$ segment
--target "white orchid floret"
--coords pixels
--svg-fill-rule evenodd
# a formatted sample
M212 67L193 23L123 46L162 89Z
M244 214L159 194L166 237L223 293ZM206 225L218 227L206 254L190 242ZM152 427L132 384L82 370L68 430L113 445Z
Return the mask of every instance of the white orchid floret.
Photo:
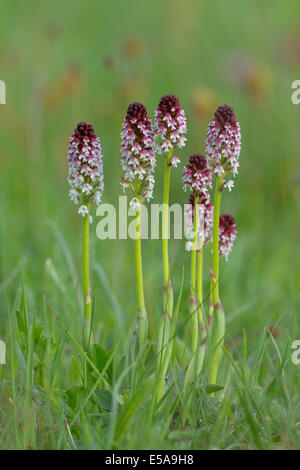
M89 210L87 206L85 205L81 205L78 210L78 214L79 214L83 217L88 214L89 214Z
M133 200L132 198L129 204L131 208L132 207L135 210L139 209L141 207L141 203L137 198L133 198Z
M171 164L173 167L177 167L180 162L180 159L176 156L172 156L171 160Z

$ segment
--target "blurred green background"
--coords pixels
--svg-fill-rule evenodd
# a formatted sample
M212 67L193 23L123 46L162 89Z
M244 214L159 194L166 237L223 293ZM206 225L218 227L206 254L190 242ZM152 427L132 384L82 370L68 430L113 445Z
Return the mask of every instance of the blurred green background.
M133 101L143 101L152 117L161 96L169 92L177 95L188 117L188 145L178 153L182 163L172 174L171 201L185 203L188 196L182 191L182 169L190 154L204 151L207 126L217 106L224 103L233 106L242 131L241 167L234 190L223 197L223 212L230 212L236 217L238 236L228 263L223 262L221 292L230 335L238 338L244 327L253 340L262 326L274 324L281 319L276 335L281 336L282 326L287 327L292 339L297 339L299 328L295 320L299 307L299 216L300 176L299 163L300 107L291 103L291 83L300 77L300 5L292 1L188 0L116 1L86 0L15 0L1 4L0 27L0 79L5 81L7 89L7 105L0 105L0 255L1 333L6 327L8 310L11 306L20 283L18 261L23 262L30 308L43 321L43 293L70 326L80 318L80 296L76 308L70 307L79 291L81 264L81 220L68 198L67 171L67 150L69 137L78 121L86 120L92 123L101 139L104 157L105 187L104 202L117 203L120 193L120 129L128 104ZM132 241L98 241L95 234L97 218L95 217L91 232L91 257L97 271L93 270L93 296L98 337L110 345L133 323L136 315L135 273ZM148 240L143 245L146 302L154 326L160 315L162 298L161 242ZM184 297L180 312L183 321L188 315L189 259L182 242L170 242L172 280L177 296L184 264L186 273ZM158 157L154 203L162 200L163 160Z

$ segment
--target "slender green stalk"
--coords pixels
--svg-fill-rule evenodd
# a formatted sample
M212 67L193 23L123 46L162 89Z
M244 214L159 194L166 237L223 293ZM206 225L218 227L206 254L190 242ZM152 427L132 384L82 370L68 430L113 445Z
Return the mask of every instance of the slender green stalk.
M215 191L214 209L213 226L213 260L212 267L214 276L212 282L212 288L213 306L215 307L219 300L219 286L218 282L219 278L219 220L220 216L221 194L221 189L223 181L223 177L219 177L217 180Z
M212 350L211 358L209 374L209 380L210 384L216 384L217 380L218 370L219 366L222 356L223 346L225 331L225 315L222 306L219 302L214 309L212 324L211 337L211 352Z
M83 284L84 306L84 316L83 335L83 339L84 347L87 348L88 346L90 333L91 323L91 293L90 284L89 261L89 216L90 215L86 214L83 220L83 229L82 252L83 276Z
M199 326L201 325L203 317L202 313L203 295L203 246L197 253L197 297L199 304L198 316L199 320Z
M134 246L135 244L135 258L136 274L137 294L138 306L139 310L138 317L138 332L140 347L144 344L146 339L147 325L147 315L145 307L144 297L143 276L142 264L141 241L141 209L137 209L136 213L135 224L136 236Z
M190 304L190 311L192 319L192 327L191 331L192 339L192 354L186 373L183 391L185 405L185 409L183 415L183 423L185 423L187 416L187 410L190 410L193 398L191 391L191 387L193 383L195 384L201 370L205 353L205 346L202 345L198 346L199 326L202 319L202 313L201 311L203 299L202 287L203 247L199 248L198 231L199 209L199 197L196 197L194 205L194 216L193 235L191 257L191 281ZM199 300L199 309L197 306L198 302Z
M11 387L11 394L13 406L14 422L14 432L16 447L18 447L19 443L18 417L17 406L16 382L16 372L17 370L15 358L15 328L12 323L12 319L13 315L8 315L9 328L10 334L9 342L10 350L10 361ZM13 313L16 311L16 305L14 305Z
M162 215L162 246L163 268L164 290L164 295L163 306L164 310L158 334L158 340L157 342L158 348L157 371L158 383L156 399L157 403L161 399L164 393L164 386L165 376L167 372L171 356L172 349L171 334L171 323L173 308L173 292L170 277L168 247L169 229L169 195L170 189L171 167L172 150L167 154L164 181L163 208Z
M218 178L215 189L214 211L213 224L213 255L212 266L213 276L211 280L210 287L210 296L209 317L213 316L214 306L217 304L219 296L218 278L219 276L219 221L220 213L221 197L221 193L220 189L222 185L222 178Z
M196 352L198 344L198 319L196 294L196 274L197 256L198 234L198 221L199 209L198 205L199 201L199 197L195 197L194 214L193 240L191 255L191 281L190 304L190 310L192 317L192 351L193 355Z
M169 262L168 248L169 228L169 197L170 187L171 167L170 163L172 156L172 149L168 155L166 161L164 184L163 204L162 221L162 248L163 266L164 288L164 311L170 315L170 317L172 316L173 304L173 292L171 283L170 279Z
M25 389L24 406L24 448L26 449L34 446L35 435L34 424L35 418L34 403L32 398L33 376L33 366L34 344L35 323L35 319L34 317L31 325L29 325L27 333L27 345L28 345L26 361Z
M223 309L219 297L219 223L221 199L221 192L223 181L223 177L218 177L215 190L213 229L213 258L212 263L213 275L211 284L212 288L212 306L210 314L213 314L211 341L212 345L212 352L209 377L210 384L215 384L217 379L218 369L222 354L222 348L225 331L225 318Z

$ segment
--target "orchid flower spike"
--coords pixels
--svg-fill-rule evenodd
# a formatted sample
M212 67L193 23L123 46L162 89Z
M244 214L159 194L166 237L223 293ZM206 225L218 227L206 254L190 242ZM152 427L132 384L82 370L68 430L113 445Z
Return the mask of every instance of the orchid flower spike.
M133 103L129 105L126 116L124 120L121 135L121 164L124 174L121 184L124 191L127 187L134 193L134 197L130 203L133 206L138 207L146 201L148 201L152 198L154 183L154 171L156 163L155 156L155 139L151 121L147 114L145 106L140 103Z
M103 165L101 145L100 140L95 133L92 125L85 122L80 122L77 126L73 134L70 138L68 157L69 170L68 173L68 181L71 188L69 194L71 200L76 204L80 205L78 212L83 217L90 212L90 209L94 201L98 206L101 201L104 188Z
M171 94L169 94L162 97L155 113L155 118L154 125L155 131L159 139L157 146L157 150L159 154L164 154L167 158L168 153L174 151L177 147L180 148L184 147L186 142L186 135L187 130L185 113L184 112L177 97ZM178 157L173 154L169 165L176 167L180 161Z
M185 191L188 190L192 191L195 197L199 197L201 195L206 199L210 198L208 187L211 187L212 180L211 177L211 170L208 168L206 158L199 154L194 154L189 158L189 162L185 165L183 173L183 187Z
M237 233L235 220L233 216L229 214L224 214L220 216L219 229L219 256L225 256L226 262L228 259L228 257L232 249L234 240L236 239L236 233Z
M223 178L232 173L235 177L238 172L239 162L239 158L241 147L241 141L240 126L236 119L233 109L227 105L222 105L216 110L214 120L213 118L209 125L206 140L206 153L208 165L213 173L218 177L223 177ZM234 184L232 179L224 180L224 187L227 187L230 192Z

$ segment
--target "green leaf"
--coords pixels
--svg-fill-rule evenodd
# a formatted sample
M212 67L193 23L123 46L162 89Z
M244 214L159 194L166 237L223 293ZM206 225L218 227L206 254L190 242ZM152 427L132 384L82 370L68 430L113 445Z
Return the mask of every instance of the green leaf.
M43 361L45 358L48 342L48 339L41 331L37 339L37 336L36 338L35 347L35 351L40 360Z
M110 391L103 389L99 389L95 392L97 397L97 398L101 407L102 408L107 411L111 411L112 405L112 394Z
M220 391L224 389L224 386L223 386L216 384L207 384L205 388L206 393L209 394L214 393Z
M114 349L109 350L111 351L106 351L100 346L96 344L93 344L92 358L100 373L103 369L104 369L107 362L110 358L113 353L114 353ZM112 365L111 363L107 369L107 373L109 380L112 380Z
M93 360L97 367L100 372L102 371L107 361L108 357L106 351L100 346L96 344L94 344L93 347L94 347L93 354Z
M68 400L68 405L69 405L71 409L76 410L78 409L81 402L84 398L86 394L85 388L81 386L74 386L69 389L66 392Z
M24 321L23 316L18 309L17 311L16 309L16 315L18 328L19 332L24 333L26 332L25 324Z

